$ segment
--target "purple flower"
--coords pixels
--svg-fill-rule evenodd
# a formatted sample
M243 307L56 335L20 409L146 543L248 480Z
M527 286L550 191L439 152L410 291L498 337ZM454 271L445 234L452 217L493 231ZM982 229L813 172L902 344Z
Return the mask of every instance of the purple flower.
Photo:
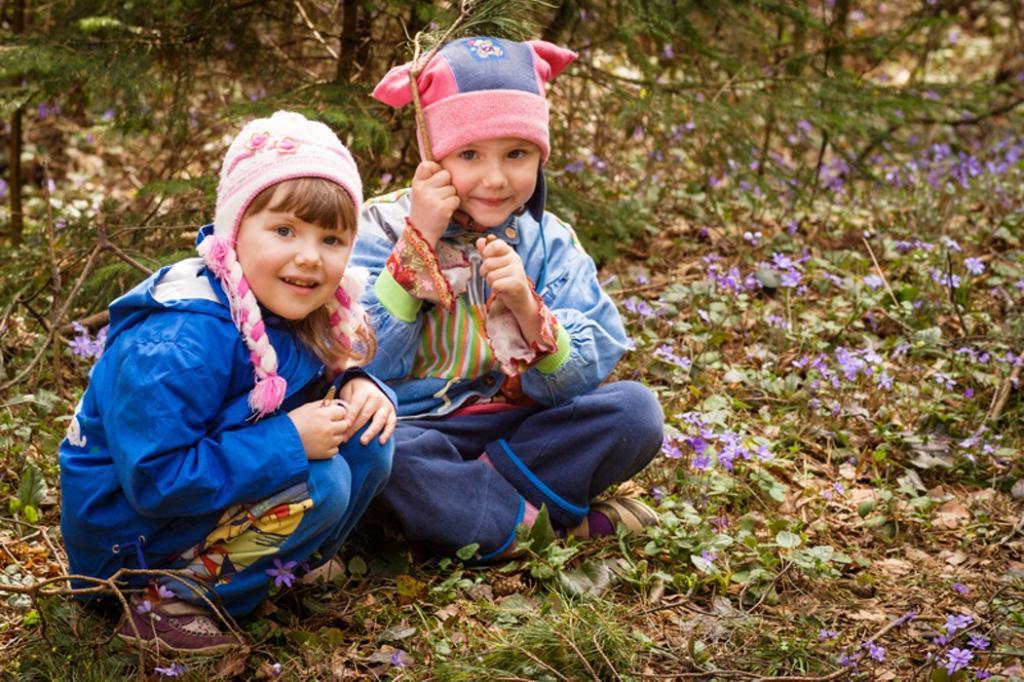
M947 615L945 626L946 634L951 635L953 634L958 630L969 627L973 623L973 619L970 615Z
M658 358L685 370L690 369L691 363L690 359L678 356L670 345L664 344L654 351L654 357Z
M864 278L864 284L873 290L877 290L879 288L883 285L883 279L879 276L875 274L871 274Z
M666 436L663 440L662 451L667 458L674 459L678 459L682 457L682 453L679 447L674 443L672 438Z
M983 669L976 670L976 680L986 680L991 677L991 673Z
M881 662L885 660L885 649L877 645L872 641L867 641L866 645L869 657L878 662Z
M666 43L663 47L662 53L665 59L672 59L674 56L674 50L672 44Z
M664 498L666 492L663 487L657 486L653 486L650 491L651 496L656 502L660 503Z
M982 274L985 270L985 266L984 261L980 258L967 258L964 262L966 268L969 273L976 276Z
M174 592L163 585L157 585L157 596L161 599L172 599L176 597Z
M180 663L173 663L166 667L155 667L154 671L162 676L173 677L179 677L188 671L188 666Z
M700 558L704 561L709 564L713 564L717 559L717 553L711 551L705 550L701 552Z
M271 669L275 677L280 676L282 669L282 665L280 662L276 662L271 665Z
M986 650L991 644L990 640L983 636L976 634L972 634L968 643L970 647L976 650Z
M780 285L786 288L795 288L800 285L802 274L794 268L791 268L782 273L780 280Z
M933 267L930 271L930 275L933 281L946 287L954 289L959 288L961 284L961 279L958 275L945 273Z
M287 587L291 587L296 577L293 570L299 563L296 561L289 561L283 564L281 563L280 559L275 558L274 561L276 568L269 568L265 570L265 573L273 578L275 587L280 587L283 585Z
M962 248L957 241L947 237L943 237L941 241L942 241L943 246L952 252L961 252Z
M843 667L856 667L861 656L860 651L852 655L850 655L843 653L836 662Z
M629 312L646 318L654 316L654 309L644 300L632 297L623 302L623 307Z
M407 665L403 657L405 653L402 649L396 649L393 653L390 659L390 665L394 667L404 668Z
M959 582L955 582L950 586L953 590L962 595L967 595L970 591L968 587Z
M584 170L584 162L578 159L565 166L564 170L568 173L573 174L578 174Z
M967 666L969 662L973 659L973 654L970 650L958 648L951 648L947 654L944 666L948 674L952 675L957 671Z
M824 641L834 639L838 637L838 632L833 630L827 629L820 629L817 637L819 641Z
M109 108L102 114L101 119L102 121L107 122L113 120L116 114L116 109L112 108Z
M141 615L152 612L153 608L152 602L148 599L145 599L136 605L136 612Z
M789 256L776 252L771 255L771 261L773 266L780 271L794 268L796 265Z
M917 611L911 610L904 614L899 618L897 620L895 624L898 628L899 627L906 624L915 619L917 615Z

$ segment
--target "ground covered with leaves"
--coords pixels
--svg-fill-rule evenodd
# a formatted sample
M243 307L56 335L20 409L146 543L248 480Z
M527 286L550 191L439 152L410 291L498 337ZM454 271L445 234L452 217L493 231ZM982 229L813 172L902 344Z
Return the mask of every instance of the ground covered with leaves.
M597 680L620 679L955 680L1024 678L1024 515L1020 509L1024 403L1020 392L1024 251L1021 247L1024 141L1010 138L958 151L944 144L923 145L919 155L876 170L886 181L846 183L843 176L786 215L767 210L738 174L699 194L680 189L678 201L689 205L603 267L602 278L625 317L634 346L616 373L651 385L664 405L668 430L661 455L631 489L656 507L661 522L641 536L580 542L533 535L527 557L507 564L480 566L420 555L378 528L345 547L346 574L324 586L282 589L255 614L239 623L253 650L215 660L143 660L141 675L190 679L418 679ZM90 364L103 346L82 326L68 342L65 392L25 391L3 398L3 517L0 524L1 585L27 586L67 573L59 538L55 450ZM114 679L140 674L140 658L110 637L114 615L79 607L65 598L6 594L0 621L5 676L18 679ZM10 315L6 334L32 336L29 322Z
M387 143L387 132L412 137L412 125L368 109L361 128L341 105L370 101L366 92L326 93L317 21L334 26L339 12L376 3L333 3L302 23L252 35L288 39L236 52L237 25L187 93L184 67L138 102L147 125L135 127L126 102L64 100L67 69L36 95L41 59L31 58L22 82L26 166L24 243L0 264L0 679L575 680L1024 680L1024 395L1024 142L1018 110L1024 98L1018 2L886 2L861 12L842 0L817 3L661 3L573 9L556 20L583 57L552 94L554 154L547 167L551 208L576 226L583 242L602 260L601 278L625 318L633 346L615 373L655 389L666 412L666 435L661 454L625 491L655 507L661 521L643 534L580 542L537 532L523 538L528 554L507 564L470 564L471 549L440 561L411 548L387 528L367 527L342 548L346 573L321 586L291 586L291 568L279 567L273 597L237 625L251 650L221 658L176 660L140 655L111 637L119 610L84 608L62 593L68 568L59 533L57 450L102 344L102 307L160 265L191 255L195 228L210 217L216 167L241 117L296 107L347 132L371 195L408 181L415 144ZM240 79L225 56L269 55L295 73ZM370 84L399 58L380 52L358 77ZM693 26L670 14L680 7L709 13ZM379 52L400 38L387 38L364 42ZM383 20L403 3L380 3ZM241 16L251 2L220 9Z

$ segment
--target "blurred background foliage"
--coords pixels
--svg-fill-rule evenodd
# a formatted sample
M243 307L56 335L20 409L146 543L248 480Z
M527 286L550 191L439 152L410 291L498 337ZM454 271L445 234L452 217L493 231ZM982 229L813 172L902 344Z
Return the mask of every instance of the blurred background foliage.
M553 85L553 155L548 167L552 209L573 224L594 256L602 262L659 234L695 234L702 229L746 230L800 222L836 201L870 197L874 188L895 183L909 151L949 141L951 159L970 155L1020 124L1019 106L1024 99L1024 65L1020 1L934 0L777 2L740 0L590 0L489 2L477 7L489 13L479 32L520 38L539 37L577 49L581 58ZM410 58L409 35L446 28L459 9L448 2L277 0L200 1L6 0L0 6L0 116L4 120L0 222L5 254L0 266L1 382L9 385L46 342L67 345L71 319L93 320L109 301L154 268L190 253L194 228L211 219L219 160L229 140L245 119L289 107L331 124L357 155L369 195L403 186L417 162L411 111L394 112L370 99L370 90L387 69ZM907 205L906 228L946 219L941 211L917 212ZM60 377L33 371L24 377L60 385Z

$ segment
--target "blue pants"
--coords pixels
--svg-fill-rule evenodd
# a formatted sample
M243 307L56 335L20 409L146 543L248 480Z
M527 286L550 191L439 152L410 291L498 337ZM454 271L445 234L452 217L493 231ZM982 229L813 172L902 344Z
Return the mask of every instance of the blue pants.
M185 569L195 576L195 584L200 590L211 589L217 594L210 601L218 603L233 616L241 616L253 610L266 596L275 579L267 570L297 574L326 562L334 556L373 498L386 483L391 468L395 442L393 438L383 446L375 439L365 446L360 444L361 431L342 446L338 455L326 460L310 460L308 481L254 504L227 509L203 541L183 552L166 568ZM181 597L200 604L194 592L179 581L171 581L171 588Z
M394 437L396 450L392 476L380 499L396 516L408 540L425 542L447 554L472 543L479 543L481 559L490 559L512 544L527 501L538 508L545 504L554 522L565 529L577 525L588 512L590 500L610 486L630 478L647 465L660 449L663 436L663 412L653 393L637 382L613 382L554 407L530 406L495 413L400 421ZM491 464L479 458L486 451Z

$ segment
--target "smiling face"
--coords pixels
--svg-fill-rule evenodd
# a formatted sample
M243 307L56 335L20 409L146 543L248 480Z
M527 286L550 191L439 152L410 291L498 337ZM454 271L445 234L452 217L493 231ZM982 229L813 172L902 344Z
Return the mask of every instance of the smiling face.
M501 224L515 211L524 205L533 194L536 187L538 169L541 161L541 151L535 144L516 138L494 138L480 141L461 147L440 160L440 165L450 172L460 203L460 209L468 214L479 225L489 227Z
M329 302L335 294L348 262L354 237L353 230L342 225L341 221L330 227L306 220L311 217L300 210L301 218L290 206L290 196L278 197L287 192L278 184L268 200L261 202L259 196L252 207L264 206L255 211L250 208L239 227L236 244L237 258L252 291L258 301L276 315L292 321L303 319Z

